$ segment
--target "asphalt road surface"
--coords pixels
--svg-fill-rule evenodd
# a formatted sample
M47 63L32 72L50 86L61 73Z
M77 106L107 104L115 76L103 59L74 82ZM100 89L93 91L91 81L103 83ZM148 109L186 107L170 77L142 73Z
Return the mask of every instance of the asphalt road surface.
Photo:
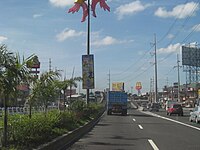
M164 110L159 112L153 113L146 111L141 111L130 109L127 116L115 115L109 115L104 114L99 122L91 131L78 141L71 146L68 150L159 150L200 150L200 125L198 124L188 122L189 112L186 112L184 116L167 116Z

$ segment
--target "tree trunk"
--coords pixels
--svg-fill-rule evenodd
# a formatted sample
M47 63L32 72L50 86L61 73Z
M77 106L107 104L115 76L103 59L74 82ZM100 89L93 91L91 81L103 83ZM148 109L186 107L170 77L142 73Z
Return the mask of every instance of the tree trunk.
M46 99L45 98L44 104L44 108L45 118L47 114L47 112L48 104Z
M7 147L7 131L8 133L7 128L7 119L8 121L7 117L8 119L7 110L7 104L8 96L5 96L4 101L4 126L3 139L3 143L2 143L4 147Z
M30 101L29 106L29 117L31 120L32 114L32 105Z
M72 93L71 94L72 86L70 84L70 96L69 103L71 103L71 99Z
M63 97L64 101L64 112L66 109L66 104L65 106L66 100L66 91L65 93L66 89L64 89L64 93Z

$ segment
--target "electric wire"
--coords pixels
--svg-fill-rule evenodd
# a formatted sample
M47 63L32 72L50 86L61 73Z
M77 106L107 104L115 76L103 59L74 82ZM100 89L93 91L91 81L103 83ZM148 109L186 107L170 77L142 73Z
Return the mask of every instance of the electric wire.
M121 75L128 71L129 70L134 66L140 62L151 50L153 47L154 46L150 47L150 49L146 51L145 52L143 55L134 62L128 67L123 71L119 73L111 74L115 76L116 74L116 76Z
M176 17L176 18L172 24L169 28L168 30L164 35L158 42L159 43L167 37L167 36L173 28L178 20L178 17ZM166 58L164 58L164 60L173 54L174 53L170 54L172 53L168 54ZM180 31L176 33L174 37L177 37L180 32ZM183 7L180 12L179 15L184 11L184 7ZM175 38L171 39L171 40L168 45L171 44L174 39ZM190 14L194 14L193 13L195 9L195 6L191 12L193 12ZM130 67L126 69L126 71L130 69L132 67ZM146 64L145 62L143 65L138 68L144 67L142 66L145 64ZM189 0L186 0L185 3L185 5L188 1ZM122 75L120 74L125 73L123 72L117 75ZM150 50L149 51L151 50L153 46L152 46ZM144 56L147 54L146 52ZM182 27L184 27L183 25ZM137 68L136 70L138 70ZM127 75L126 77L128 77Z
M176 17L174 21L171 26L170 26L168 30L163 36L160 40L157 41L157 43L159 43L163 41L169 34L175 25L178 20L178 17ZM184 9L184 7L183 7L180 12L178 16L180 16ZM184 4L188 3L189 0L186 0Z
M183 29L188 21L189 21L189 18L190 20L193 15L196 8L198 7L199 3L196 3L196 4L193 8L191 12L191 15L188 16L183 23L183 25L182 25L180 30L177 31L173 39L165 46L168 47L166 46L172 44L173 40L180 34L181 30L183 30ZM172 55L175 53L173 52L170 53L163 59L159 61L159 63L164 61ZM181 43L186 42L186 40L185 39L190 36L194 31L194 28L193 31L189 33L189 36L188 34L186 38L184 38L184 41L183 39ZM200 0L197 0L199 1L200 1ZM197 29L197 26L196 27Z
M181 30L178 30L175 35L173 39L171 39L169 43L166 45L170 45L176 38L180 33L183 28L184 28L186 24L193 15L195 10L198 6L199 5L197 2L196 4L193 8L191 12L191 16L190 14L185 20L182 26L181 25ZM159 43L164 40L171 31L175 25L178 20L178 17L177 17L172 24L166 33L158 42ZM135 79L139 77L144 73L146 72L153 67L155 63L154 64L148 67L140 73L132 77L130 78L132 79L124 80L128 82L130 81L134 78ZM181 43L185 42L193 33L198 27L197 26L188 34L190 35L187 35ZM159 63L164 61L171 56L174 52L169 53L164 59L163 59L159 61ZM145 57L147 53L151 50L153 46L152 46L150 50L146 51L146 52L139 60L140 60ZM133 65L129 66L124 72L119 73L119 75L122 74L130 69ZM144 63L140 66L138 70L146 64L147 64L146 62ZM184 9L183 7L180 13L182 13ZM186 3L189 1L187 0L184 2ZM130 75L126 77L127 79ZM135 63L139 62L138 60L137 62ZM200 0L197 0L199 1L200 1ZM170 71L171 73L171 70Z

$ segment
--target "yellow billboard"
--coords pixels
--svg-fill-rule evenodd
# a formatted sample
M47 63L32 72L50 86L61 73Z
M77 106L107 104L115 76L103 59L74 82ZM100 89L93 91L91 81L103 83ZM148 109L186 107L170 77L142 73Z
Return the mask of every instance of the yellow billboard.
M112 83L112 91L124 91L124 82L114 82L116 83Z

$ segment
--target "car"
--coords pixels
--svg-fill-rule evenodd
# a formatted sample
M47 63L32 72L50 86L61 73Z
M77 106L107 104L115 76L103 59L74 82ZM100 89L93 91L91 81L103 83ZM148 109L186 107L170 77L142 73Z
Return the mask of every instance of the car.
M171 115L170 116L173 114L178 114L179 116L183 116L183 112L182 105L180 104L173 104L169 107L168 107L167 111L167 115Z
M193 122L199 123L200 121L200 106L196 106L193 110L194 111L190 112L190 114L189 121L191 122L195 121Z
M158 103L152 103L149 108L149 111L154 111L158 112L160 107L160 104Z
M146 103L142 103L141 106L141 110L144 111L147 109L147 104Z

